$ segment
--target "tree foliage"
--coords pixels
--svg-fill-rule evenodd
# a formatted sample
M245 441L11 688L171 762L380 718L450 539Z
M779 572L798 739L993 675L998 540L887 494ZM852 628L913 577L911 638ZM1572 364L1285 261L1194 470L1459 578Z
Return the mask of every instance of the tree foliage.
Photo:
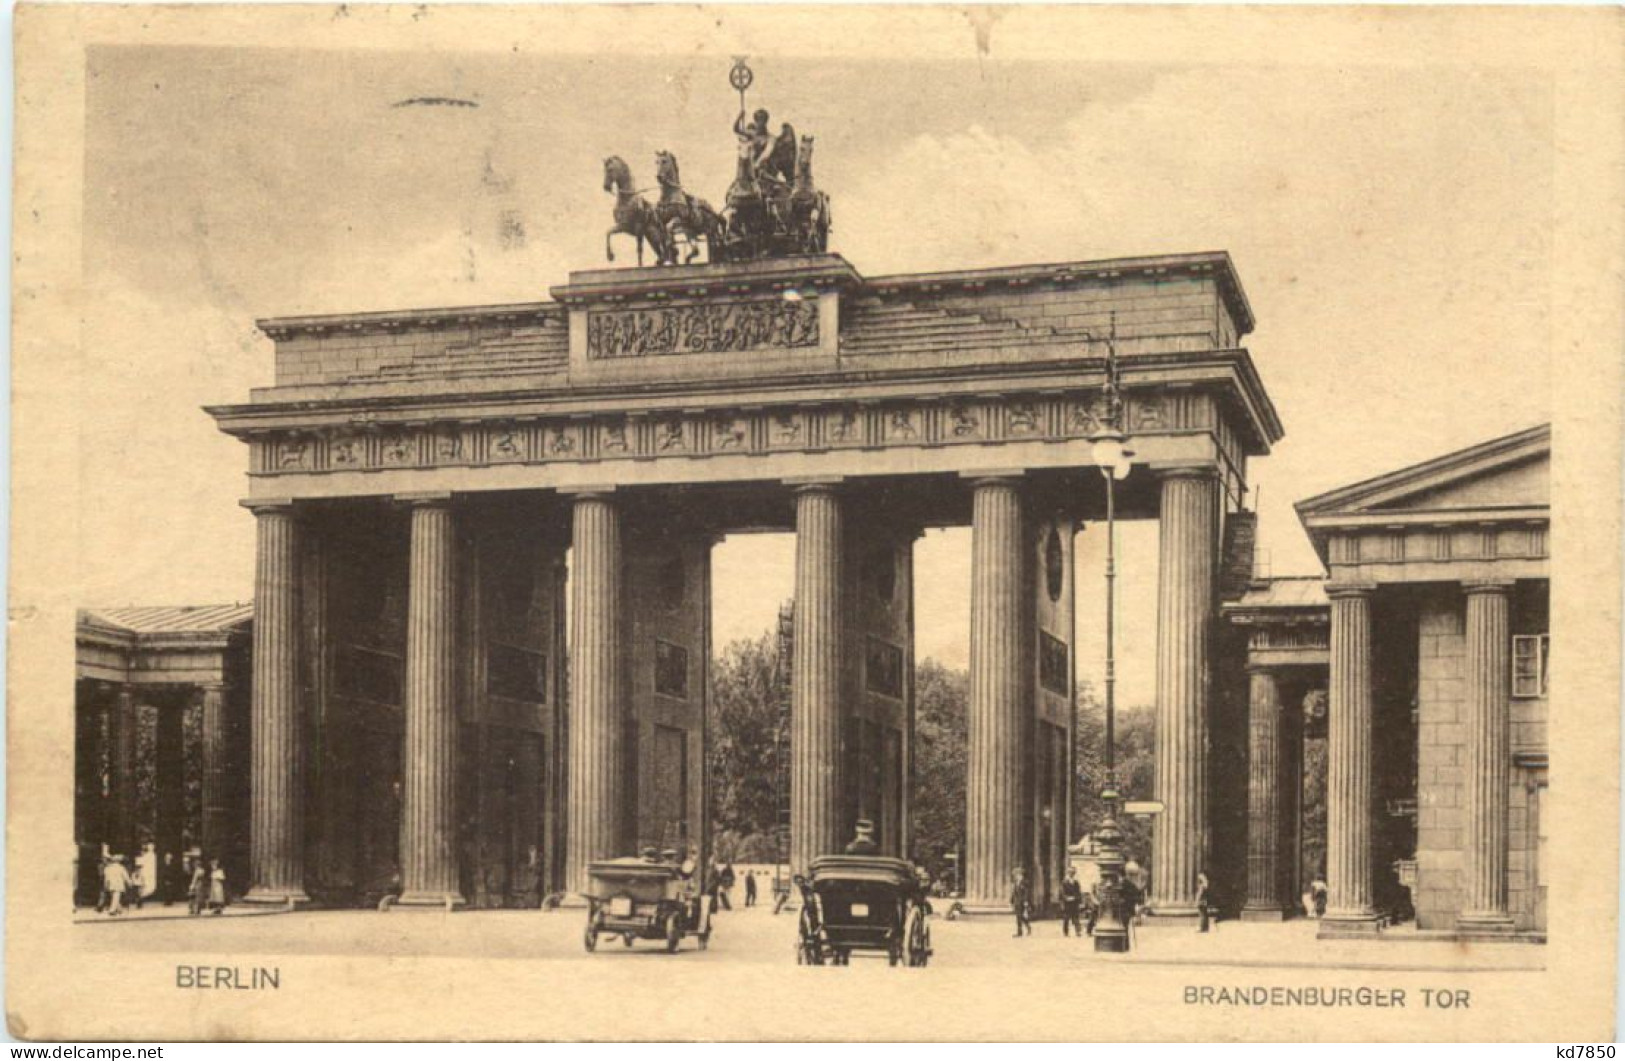
M711 810L719 857L740 857L722 849L748 846L753 855L773 850L771 838L776 816L776 739L780 718L783 690L777 679L777 655L773 635L765 634L753 641L736 641L727 647L713 665L713 695L708 757Z
M913 857L925 864L934 877L940 877L949 866L948 854L958 849L964 830L966 806L968 673L949 669L932 660L924 660L915 671L916 715L914 746L914 785L912 797Z

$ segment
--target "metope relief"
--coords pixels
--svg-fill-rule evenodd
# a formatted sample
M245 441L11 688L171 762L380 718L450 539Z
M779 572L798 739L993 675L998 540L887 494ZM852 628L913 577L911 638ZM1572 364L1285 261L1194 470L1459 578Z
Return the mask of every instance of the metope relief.
M816 302L757 301L749 302L657 307L589 312L587 319L587 357L596 360L812 347L820 344L819 308Z

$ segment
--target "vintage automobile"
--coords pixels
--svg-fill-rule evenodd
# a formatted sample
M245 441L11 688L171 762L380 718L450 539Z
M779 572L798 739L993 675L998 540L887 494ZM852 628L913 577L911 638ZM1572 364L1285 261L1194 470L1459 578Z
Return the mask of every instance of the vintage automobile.
M633 857L589 863L589 889L584 895L590 906L583 940L586 951L595 951L600 935L619 936L628 948L638 939L663 941L668 952L676 952L685 936L694 935L701 951L707 948L711 932L711 900L703 894L694 863L653 860Z
M802 898L796 953L798 965L849 964L852 951L884 952L890 965L926 966L932 953L928 920L930 903L913 864L900 859L874 856L832 855L813 860L808 875L796 877Z

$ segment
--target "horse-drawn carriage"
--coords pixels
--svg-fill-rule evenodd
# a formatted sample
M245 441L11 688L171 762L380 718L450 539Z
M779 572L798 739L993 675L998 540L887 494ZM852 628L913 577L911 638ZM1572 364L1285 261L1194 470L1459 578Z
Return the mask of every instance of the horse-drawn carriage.
M813 861L806 876L795 878L803 896L795 955L799 965L848 964L853 951L884 952L890 965L926 966L932 952L928 921L930 903L913 864L900 859L870 856L824 856Z
M685 936L694 935L701 951L707 948L711 931L710 899L703 894L694 864L636 858L623 858L589 863L589 889L584 895L590 905L583 943L587 952L595 951L600 935L620 936L626 948L638 939L663 941L668 952L676 952Z

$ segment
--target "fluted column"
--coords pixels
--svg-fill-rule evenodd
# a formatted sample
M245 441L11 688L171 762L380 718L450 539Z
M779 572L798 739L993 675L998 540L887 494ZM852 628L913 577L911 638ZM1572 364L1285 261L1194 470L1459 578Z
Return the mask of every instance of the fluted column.
M231 816L227 796L228 770L223 694L223 686L217 682L201 686L198 692L200 711L200 735L202 828L201 847L211 857L225 857L230 847Z
M404 790L401 837L402 893L398 905L443 908L464 903L459 887L456 804L457 728L456 699L456 571L454 514L448 494L411 498L411 512L405 704Z
M1007 905L1013 869L1024 866L1023 817L1027 777L1024 759L1024 729L1030 710L1024 648L1030 602L1025 601L1023 515L1019 481L1009 478L979 479L974 486L966 843L965 894L967 905Z
M1510 662L1509 596L1511 581L1466 582L1465 663L1466 673L1464 906L1457 923L1463 932L1508 934L1514 927L1508 912L1506 871L1508 840L1509 728Z
M1279 794L1281 771L1280 753L1281 713L1278 679L1274 672L1263 668L1250 668L1248 823L1247 846L1247 900L1242 912L1245 920L1280 920L1284 914L1280 885L1280 819Z
M624 824L627 816L625 751L626 687L624 656L621 516L615 502L607 493L578 494L573 507L570 646L569 745L566 850L567 889L576 894L587 885L586 868L591 861L625 855Z
M108 833L110 846L114 852L133 856L138 853L136 819L136 767L139 721L139 714L133 690L129 685L118 685L112 706L111 782L114 812L114 826Z
M299 698L298 646L299 640L298 527L291 503L249 504L257 519L255 606L253 637L251 728L250 886L245 902L287 903L309 901L304 890L304 818L303 721Z
M1321 931L1372 930L1378 925L1373 903L1371 846L1372 778L1372 584L1335 582L1326 588L1331 601L1327 792L1327 864L1328 904Z
M1194 915L1197 875L1204 871L1207 827L1207 734L1210 626L1212 619L1217 542L1218 485L1212 469L1181 469L1163 475L1159 521L1159 560L1155 762L1157 792L1166 809L1154 825L1151 902L1157 915Z
M791 704L791 863L795 872L804 872L813 858L842 851L840 770L841 756L841 644L842 518L840 497L833 482L799 485L796 495L796 553Z

